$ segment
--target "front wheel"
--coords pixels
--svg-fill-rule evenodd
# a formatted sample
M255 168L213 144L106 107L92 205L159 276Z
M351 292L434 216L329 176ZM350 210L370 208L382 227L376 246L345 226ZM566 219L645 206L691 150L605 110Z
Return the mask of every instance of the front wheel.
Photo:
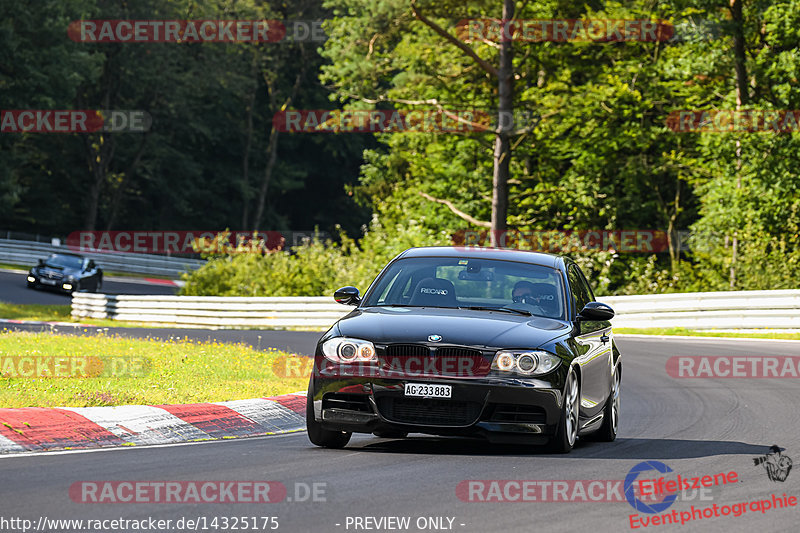
M306 416L306 420L307 432L309 439L314 445L329 448L342 448L347 445L351 437L352 433L348 432L325 430L316 420L314 414L312 391L310 385L307 397Z
M577 377L574 371L570 370L566 382L562 413L555 435L551 439L550 446L551 450L557 453L569 453L572 449L577 439L579 416L579 385Z

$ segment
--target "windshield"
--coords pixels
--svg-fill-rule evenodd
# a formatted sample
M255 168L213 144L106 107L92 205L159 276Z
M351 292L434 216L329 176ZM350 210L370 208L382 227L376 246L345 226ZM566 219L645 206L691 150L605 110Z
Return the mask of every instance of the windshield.
M565 309L560 272L554 269L531 264L498 260L433 257L401 259L390 265L366 297L363 306L408 306L454 308L480 307L513 309L551 318L564 319Z
M84 260L80 257L67 255L53 254L44 262L49 266L76 269L80 269Z

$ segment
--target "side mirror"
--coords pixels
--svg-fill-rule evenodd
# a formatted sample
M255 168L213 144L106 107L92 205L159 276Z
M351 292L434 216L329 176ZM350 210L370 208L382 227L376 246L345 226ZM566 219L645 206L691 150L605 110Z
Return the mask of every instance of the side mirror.
M44 266L45 262L44 259L40 259L42 258L38 259L38 266Z
M96 268L96 265L94 261L92 260L91 259L88 263L88 267L87 265L88 270L92 270Z
M588 302L578 315L578 319L582 320L599 321L606 321L611 319L615 316L615 312L609 305L597 301L593 302Z
M335 291L334 296L335 301L341 304L350 305L358 305L361 301L359 294L359 290L355 287L351 286L347 286L339 289Z

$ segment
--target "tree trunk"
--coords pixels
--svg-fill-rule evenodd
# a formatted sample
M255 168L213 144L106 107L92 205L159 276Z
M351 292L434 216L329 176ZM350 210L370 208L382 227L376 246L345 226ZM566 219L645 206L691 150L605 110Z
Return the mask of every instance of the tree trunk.
M88 194L89 202L83 226L85 231L94 231L96 228L99 209L99 200L103 185L107 180L109 168L114 156L114 145L113 134L101 133L98 137L98 145L96 149L92 142L90 137L87 133L84 141L86 152L88 167L92 179L89 185Z
M265 203L266 195L271 177L277 158L277 142L279 133L273 125L271 132L268 148L268 161L265 169L264 178L259 193L257 206L252 226L254 231L260 230L260 225Z
M111 231L116 220L122 200L128 181L136 170L140 162L143 155L147 140L148 132L144 133L139 146L131 164L127 169L121 173L120 178L113 191L110 206L108 218L106 225L106 231Z
M741 0L730 0L730 10L733 22L733 46L736 80L736 94L737 98L736 109L737 115L748 101L747 78L746 62L742 7ZM729 287L734 290L736 283L736 266L738 250L738 236L735 229L732 241L732 252L729 276ZM741 141L736 139L736 190L741 189L742 184L741 179Z
M498 119L494 149L493 166L492 210L491 217L491 245L495 247L502 246L506 239L504 235L507 229L508 199L508 184L511 154L510 137L513 130L513 121L509 119L513 116L513 42L510 35L504 31L499 54L498 85ZM509 24L514 15L515 4L513 0L504 0L503 4L502 17L504 28Z
M248 97L248 101L246 111L246 124L245 143L242 156L242 183L241 187L242 199L242 210L241 229L248 229L248 223L250 196L249 169L249 158L252 144L253 132L253 119L255 102L258 85L258 77L256 56L255 54L252 63L252 73L254 80L252 89Z

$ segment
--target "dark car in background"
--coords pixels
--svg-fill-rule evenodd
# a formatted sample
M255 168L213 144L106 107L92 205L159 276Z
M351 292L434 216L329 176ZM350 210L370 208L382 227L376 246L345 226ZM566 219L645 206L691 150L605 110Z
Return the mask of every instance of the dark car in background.
M615 314L609 306L596 301L587 280L575 262L566 257L523 251L437 247L408 249L389 262L361 299L356 287L345 287L335 292L336 301L357 307L331 327L318 342L308 391L307 414L308 435L313 444L334 448L346 446L353 432L370 433L383 437L403 438L410 433L479 437L498 443L547 444L556 452L569 452L579 436L610 442L616 439L619 417L622 358L615 345L609 321Z
M97 292L102 289L103 270L97 266L94 261L77 254L59 253L53 253L46 259L40 259L39 264L30 270L27 277L28 288L46 288L69 293L80 291Z

